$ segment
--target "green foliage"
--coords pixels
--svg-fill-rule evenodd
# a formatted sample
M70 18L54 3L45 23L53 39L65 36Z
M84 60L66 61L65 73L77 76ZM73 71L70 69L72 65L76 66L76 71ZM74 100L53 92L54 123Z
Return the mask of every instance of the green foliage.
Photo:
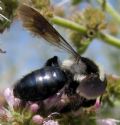
M72 4L75 5L79 4L82 0L72 0Z
M10 25L12 22L16 14L16 11L15 11L17 7L18 3L18 1L16 0L0 0L0 5L1 11L0 9L0 14L4 16L2 17L1 15L0 18L0 33L2 33L5 29L10 27ZM4 17L6 18L3 18Z
M73 32L71 32L70 37L74 45L77 49L77 50L80 54L84 53L87 48L91 42L91 39L89 38L85 38L85 35L77 32L75 31Z
M104 97L103 102L104 102L111 106L114 106L115 102L116 101L120 101L120 78L116 76L109 75L107 78L108 79L108 83L107 87L106 92L104 95Z
M60 123L60 125L64 125L68 124L73 125L88 125L86 124L92 125L96 125L96 122L94 118L92 117L95 117L95 112L90 111L90 112L85 111L83 112L82 112L78 115L72 114L68 114L65 116L62 117L64 118L59 121Z
M16 9L18 4L17 0L1 0L1 4L2 10L4 14L8 19L12 19L15 15L15 9Z
M91 8L87 8L83 13L84 17L84 20L83 21L88 29L94 29L95 31L105 29L105 17L104 13L100 10L95 8L89 7Z
M50 5L50 0L31 0L31 1L35 8L37 8L40 12L42 14L47 18L49 19L50 18L53 16L53 11L51 6Z
M77 49L80 54L84 53L87 48L90 44L93 38L95 38L100 31L106 28L105 17L104 13L100 10L95 8L89 7L90 8L86 8L82 13L80 12L75 13L72 17L72 20L77 23L84 26L86 29L86 33L82 33L75 31L71 31L70 37L73 43Z

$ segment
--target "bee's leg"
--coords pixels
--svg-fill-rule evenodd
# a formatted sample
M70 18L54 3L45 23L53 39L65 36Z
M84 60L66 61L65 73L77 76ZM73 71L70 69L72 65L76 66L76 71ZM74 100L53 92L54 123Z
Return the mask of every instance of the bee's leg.
M71 96L75 94L76 94L76 90L79 84L75 81L72 81L72 78L71 80L67 85L65 89L65 94L66 92L67 96Z
M69 94L68 99L69 101L65 103L64 104L64 105L60 110L59 112L61 113L65 113L78 110L82 105L81 106L83 99L80 95L76 94L70 96Z
M46 61L45 66L55 66L59 67L59 63L58 58L59 57L55 56L51 58Z
M49 115L48 116L48 120L50 117L50 119L57 116L60 116L60 113L56 112L54 112Z
M49 123L49 125L51 121L52 123L56 121L54 121L55 117L61 117L60 113L56 112L54 112L50 114L50 116L49 114L47 118L45 118L43 124L47 125L45 124Z

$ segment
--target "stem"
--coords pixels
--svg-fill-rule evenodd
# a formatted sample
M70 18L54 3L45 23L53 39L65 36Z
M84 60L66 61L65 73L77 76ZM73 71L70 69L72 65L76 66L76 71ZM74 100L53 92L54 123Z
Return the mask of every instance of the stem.
M106 1L106 3L105 7L107 12L109 12L109 14L111 14L115 20L119 23L120 23L120 16L118 12L113 8L111 4ZM103 0L96 0L101 4L102 4Z
M1 17L0 20L3 20L1 18L3 18L8 21L10 22L10 20L3 15L1 13L0 16Z
M74 22L70 21L66 19L64 19L60 17L55 16L55 17L52 18L52 22L55 24L59 25L63 27L71 29L81 33L86 33L87 31L87 29L83 26ZM99 34L99 38L103 40L105 40L103 41L114 46L120 48L120 39L118 39L108 34L101 32Z
M106 33L100 32L99 36L100 34L100 39L104 40L105 42L114 46L118 48L120 48L120 39L118 39Z
M52 22L55 24L68 28L79 32L86 33L86 28L83 26L69 20L56 16L55 15L52 19Z

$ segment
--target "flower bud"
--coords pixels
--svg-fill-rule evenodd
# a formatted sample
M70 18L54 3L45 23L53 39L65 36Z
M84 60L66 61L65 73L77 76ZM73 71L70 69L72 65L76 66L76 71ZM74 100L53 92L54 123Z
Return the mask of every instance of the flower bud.
M38 104L34 103L31 105L30 106L30 111L34 113L38 111L39 107Z
M42 117L39 115L34 115L32 118L32 120L35 124L40 125L43 123L43 117Z

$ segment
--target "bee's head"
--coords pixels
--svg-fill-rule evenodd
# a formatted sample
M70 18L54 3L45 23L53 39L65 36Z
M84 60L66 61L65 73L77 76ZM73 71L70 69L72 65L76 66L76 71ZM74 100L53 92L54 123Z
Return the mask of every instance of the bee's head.
M76 92L81 96L85 97L87 99L96 99L96 98L104 93L106 88L106 80L105 73L100 69L101 68L97 66L94 62L87 58L81 57L81 60L78 60L77 62L73 60L67 60L63 62L63 64L64 68L70 71L73 75L73 80L77 82L78 84L78 88L77 86Z
M99 74L99 69L97 65L91 60L87 58L83 57L81 57L81 61L86 65L86 74L91 74L92 73Z

